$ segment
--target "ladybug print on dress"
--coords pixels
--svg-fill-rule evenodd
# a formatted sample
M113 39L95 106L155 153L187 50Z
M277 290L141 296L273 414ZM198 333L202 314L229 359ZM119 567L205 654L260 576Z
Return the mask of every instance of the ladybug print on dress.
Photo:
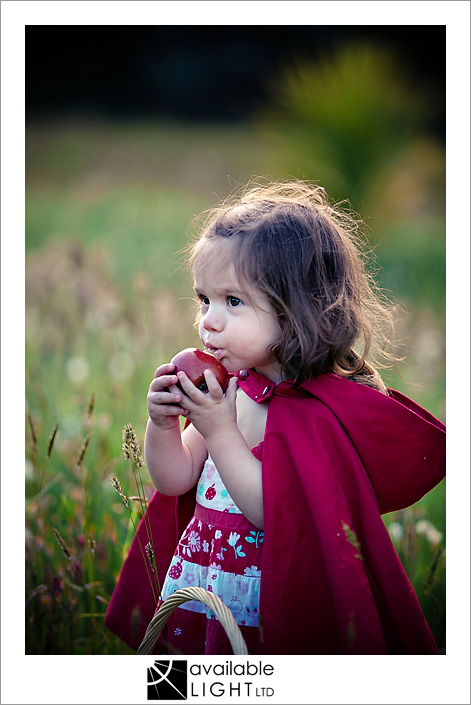
M180 560L179 562L171 567L169 571L169 577L176 580L177 579L181 576L182 572L182 563Z
M215 485L213 484L206 490L205 497L208 500L213 500L216 495Z
M199 505L204 506L217 511L223 511L240 514L240 511L233 501L218 472L211 458L209 456L204 465L197 487L197 495L196 500Z

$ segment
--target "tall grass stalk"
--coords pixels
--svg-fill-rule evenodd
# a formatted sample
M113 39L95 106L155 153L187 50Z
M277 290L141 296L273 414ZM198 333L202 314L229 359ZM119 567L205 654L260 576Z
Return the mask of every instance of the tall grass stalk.
M120 496L128 511L135 535L138 541L145 568L148 576L156 606L161 593L160 583L156 569L155 574L157 586L157 595L149 566L154 570L149 557L148 545L153 545L150 523L145 512L147 504L144 492L144 488L140 477L139 470L144 464L135 432L130 423L123 428L123 453L126 459L131 460L134 477L138 493L137 498L140 504L146 527L148 542L143 548L134 518L132 508L129 504L128 498L124 493L120 482L115 475L112 476L111 483Z
M38 448L38 443L36 431L34 423L30 412L28 410L27 416L31 437L32 444L31 447L31 459L33 466L36 487L35 491L37 494L40 490L40 483L38 475L38 466L37 462Z
M35 494L31 499L26 502L26 508L39 501L55 484L61 480L63 476L62 471L54 477Z
M141 508L152 553L155 557L154 548L154 543L152 533L152 529L148 515L146 511L147 503L143 482L139 470L145 465L140 446L135 431L130 423L123 428L123 452L126 458L132 460L132 468ZM161 593L160 583L154 560L154 568L159 596Z
M47 462L50 458L56 437L59 427L59 422L57 422L52 430L51 434L49 438L46 454L45 459Z

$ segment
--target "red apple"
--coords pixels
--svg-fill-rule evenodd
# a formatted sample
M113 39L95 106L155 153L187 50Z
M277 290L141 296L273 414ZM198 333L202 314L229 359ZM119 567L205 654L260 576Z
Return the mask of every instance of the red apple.
M204 392L208 391L204 375L204 370L210 369L215 376L224 393L227 387L229 378L228 373L224 365L220 362L212 355L196 348L188 348L179 352L169 361L175 365L175 374L179 371L183 371L197 388Z

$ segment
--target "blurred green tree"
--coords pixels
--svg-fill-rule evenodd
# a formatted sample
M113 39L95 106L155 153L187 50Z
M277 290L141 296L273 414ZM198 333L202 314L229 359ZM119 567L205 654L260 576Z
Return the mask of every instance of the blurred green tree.
M419 188L421 181L439 173L442 165L442 150L436 138L424 139L428 128L440 108L425 87L412 86L390 50L359 44L343 47L333 54L318 61L300 58L287 68L271 90L272 101L270 107L259 114L257 124L277 141L285 155L287 166L292 175L319 181L335 200L347 198L362 215L371 192L379 182L384 186L394 181L395 172L413 169L412 188ZM301 173L293 174L293 167Z

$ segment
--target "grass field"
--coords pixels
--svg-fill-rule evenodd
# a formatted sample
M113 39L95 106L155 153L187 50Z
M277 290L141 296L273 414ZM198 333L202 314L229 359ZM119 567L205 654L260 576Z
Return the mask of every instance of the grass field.
M111 484L112 474L118 478L127 497L139 494L131 464L122 454L122 428L130 422L142 443L146 420L146 392L156 367L182 348L199 344L194 328L191 282L181 269L178 253L187 242L190 219L230 191L232 184L260 174L280 178L301 175L296 165L287 172L287 157L276 142L253 127L60 122L29 125L26 146L26 645L28 654L130 654L127 648L104 628L103 617L142 508L132 499L130 513ZM405 360L396 371L384 373L387 383L410 396L445 421L444 332L445 283L444 278L444 216L435 205L433 187L419 184L413 192L427 195L394 212L388 203L388 217L380 218L381 202L376 200L369 224L383 283L408 310L398 321L399 336L404 339ZM441 650L445 650L445 486L444 482L413 507L384 517ZM153 490L142 467L141 475L148 497Z

